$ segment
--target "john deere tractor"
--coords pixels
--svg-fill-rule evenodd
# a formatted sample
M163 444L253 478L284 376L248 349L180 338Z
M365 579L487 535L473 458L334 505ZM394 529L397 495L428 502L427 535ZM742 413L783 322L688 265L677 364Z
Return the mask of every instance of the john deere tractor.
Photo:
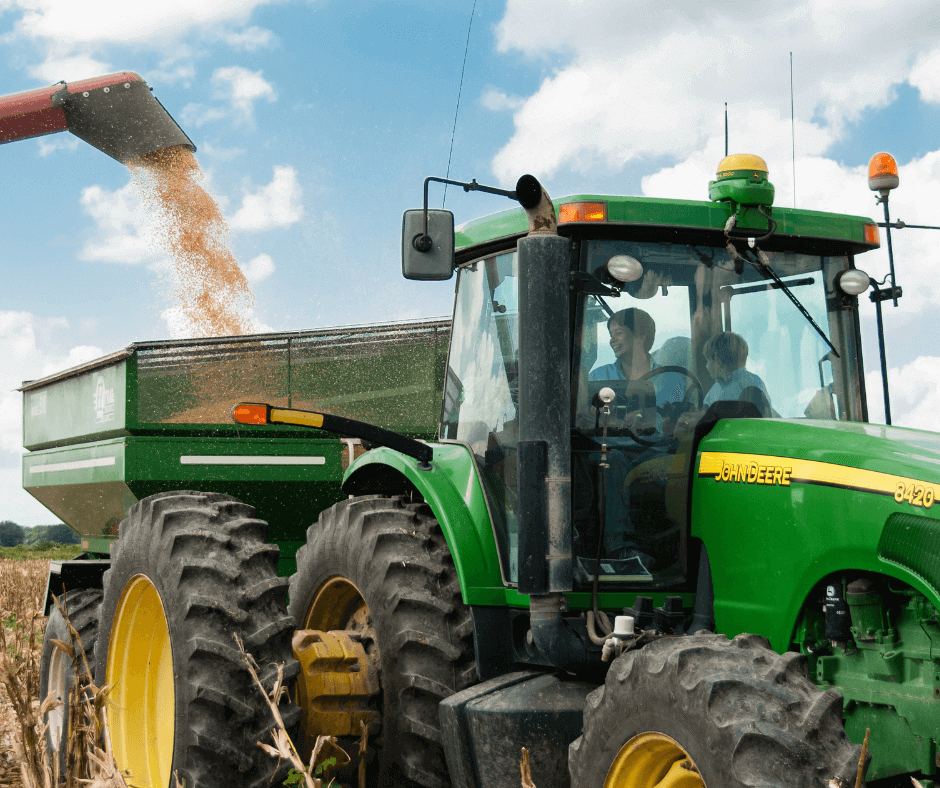
M753 155L724 159L706 202L586 195L551 201L536 179L524 175L512 192L464 183L464 189L502 192L523 206L454 228L452 214L426 208L404 214L403 273L409 279L458 279L446 363L415 340L403 352L377 349L363 327L357 341L282 335L225 341L227 358L197 342L133 345L119 358L24 386L25 412L41 421L84 383L112 368L120 411L110 425L36 434L23 466L28 489L69 519L98 506L81 524L86 554L53 567L49 589L75 595L94 651L98 684L114 684L105 732L136 785L164 788L176 771L188 786L263 785L285 774L258 746L273 723L234 643L239 634L270 688L282 662L289 692L279 702L289 733L309 755L319 734L335 735L353 760L333 773L341 781L403 786L486 788L518 785L521 747L526 748L538 788L642 788L854 785L860 767L871 781L916 774L927 787L936 779L940 692L940 438L929 433L868 424L857 300L871 285L854 257L879 245L878 227L864 218L775 206L765 164ZM241 380L241 402L195 384L195 367L211 357L217 389ZM279 342L288 349L258 387L253 370ZM302 367L315 339L332 364ZM426 417L428 384L438 392L439 416ZM871 762L859 757L869 728ZM301 396L298 386L335 388Z

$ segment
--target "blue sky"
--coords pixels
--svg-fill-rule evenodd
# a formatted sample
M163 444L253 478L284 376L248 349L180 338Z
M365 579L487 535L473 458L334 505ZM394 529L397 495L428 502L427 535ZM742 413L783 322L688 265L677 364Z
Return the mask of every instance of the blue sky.
M331 0L163 0L158 4L108 0L0 0L0 95L126 69L140 73L198 146L197 156L232 228L231 245L256 290L255 323L261 329L286 330L448 314L454 283L412 284L400 278L399 239L402 210L420 205L422 178L446 173L472 0L342 3ZM719 4L568 0L477 0L450 169L454 178L510 187L527 170L540 177L552 196L589 191L701 199L724 151L723 105L729 103L732 151L755 152L768 160L779 204L792 204L789 52L794 55L797 204L805 207L881 217L866 183L866 163L877 150L892 151L901 166L901 186L892 197L892 214L910 223L940 224L940 44L936 3L912 0L893 8L888 21L881 3L840 0L770 4L749 0ZM171 319L167 260L152 240L125 168L68 134L2 145L4 198L0 304L0 517L31 525L55 519L19 488L20 424L19 383L142 340L181 334ZM940 293L919 284L940 279L940 233L908 230L894 234L897 267L905 295L899 308L886 310L895 422L940 431L940 358L933 324ZM508 207L505 199L451 189L446 200L459 222ZM872 305L862 304L867 370L878 370ZM881 250L858 258L858 265L879 278L888 270ZM875 420L880 399L876 387L869 395Z

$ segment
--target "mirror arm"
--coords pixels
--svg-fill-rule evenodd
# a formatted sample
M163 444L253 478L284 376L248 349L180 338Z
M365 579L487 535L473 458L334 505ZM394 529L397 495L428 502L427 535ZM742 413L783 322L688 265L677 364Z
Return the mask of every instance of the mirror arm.
M432 246L432 241L428 234L428 191L430 181L459 186L466 192L477 191L504 196L516 200L517 196L515 191L499 189L478 184L474 178L470 183L428 176L424 182L423 225L423 234L413 239L413 247L420 252L428 252Z

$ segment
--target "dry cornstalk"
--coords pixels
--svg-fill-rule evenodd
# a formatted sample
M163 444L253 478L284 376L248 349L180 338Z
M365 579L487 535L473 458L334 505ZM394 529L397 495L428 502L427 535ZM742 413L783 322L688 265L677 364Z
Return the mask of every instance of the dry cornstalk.
M524 747L521 750L521 759L520 763L521 773L521 782L522 788L536 788L536 787L531 778L531 772L529 754L528 750Z
M235 634L234 639L254 681L261 691L268 705L276 724L271 734L274 743L273 747L262 742L256 742L265 752L282 760L288 760L298 772L303 775L305 788L322 788L323 781L313 775L318 757L325 746L330 746L341 753L349 762L349 756L339 745L335 737L322 735L318 737L308 765L305 766L296 747L287 732L277 706L278 700L288 692L283 686L283 665L277 665L277 678L269 696L265 690L257 671L257 665L251 655L246 652L239 636Z
M866 727L866 732L863 743L859 760L855 784L855 788L861 788L864 775L870 735L870 729Z

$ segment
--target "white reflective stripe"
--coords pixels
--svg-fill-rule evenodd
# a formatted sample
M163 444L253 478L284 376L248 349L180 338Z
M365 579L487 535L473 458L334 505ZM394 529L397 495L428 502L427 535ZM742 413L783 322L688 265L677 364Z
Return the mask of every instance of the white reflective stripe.
M32 466L29 470L30 474L48 472L52 472L83 469L98 467L112 466L116 463L116 456L107 457L85 460L58 463L54 463Z
M256 456L234 455L184 455L179 458L182 465L325 465L325 457L321 456Z

